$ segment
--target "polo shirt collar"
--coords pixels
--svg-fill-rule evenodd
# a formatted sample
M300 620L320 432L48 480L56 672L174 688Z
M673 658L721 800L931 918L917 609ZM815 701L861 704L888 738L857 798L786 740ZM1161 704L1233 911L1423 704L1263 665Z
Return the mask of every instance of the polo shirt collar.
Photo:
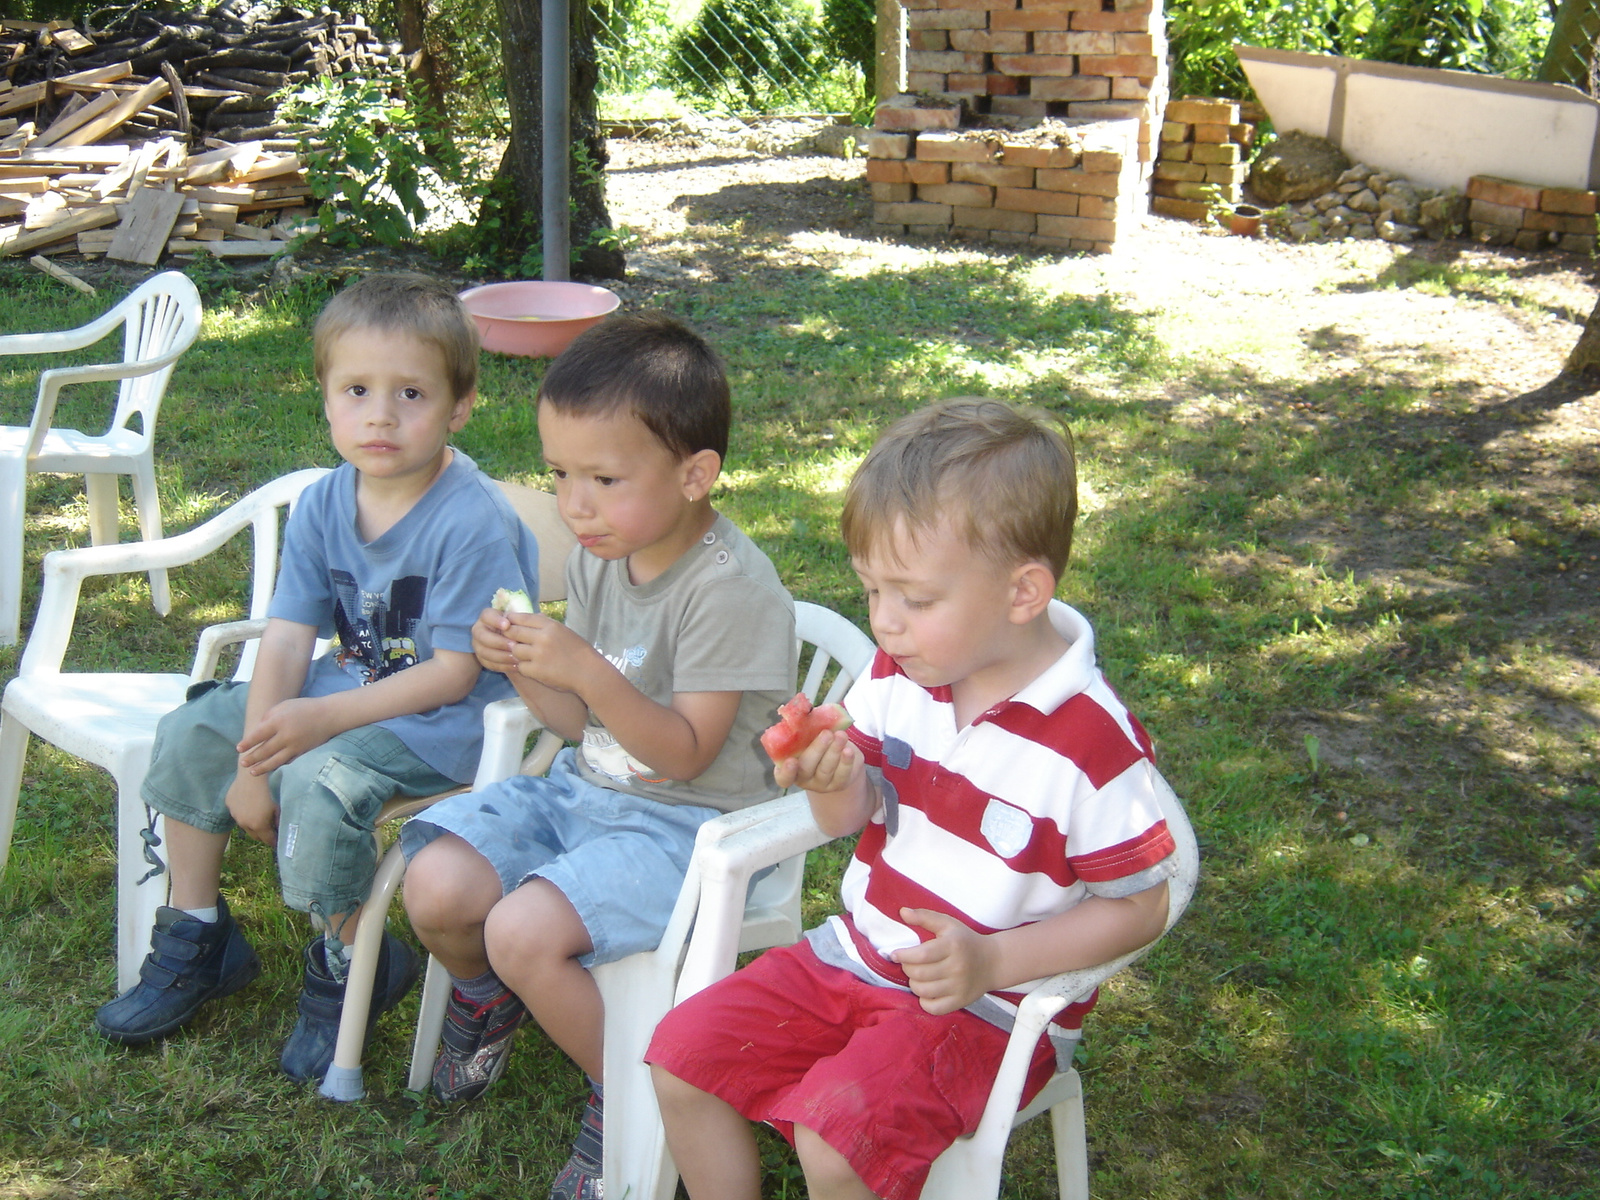
M1047 611L1053 629L1068 643L1068 647L1055 662L1011 698L1011 703L1024 703L1045 714L1053 712L1064 703L1090 686L1095 678L1094 632L1088 620L1073 608L1058 600L1052 600Z

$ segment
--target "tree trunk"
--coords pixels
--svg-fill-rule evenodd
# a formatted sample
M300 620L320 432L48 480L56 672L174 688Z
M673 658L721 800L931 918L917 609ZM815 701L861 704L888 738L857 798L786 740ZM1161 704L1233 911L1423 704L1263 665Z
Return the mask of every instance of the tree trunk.
M1578 342L1567 359L1562 374L1600 374L1600 299L1587 319Z
M500 226L490 235L499 244L527 251L542 243L541 0L499 0L504 75L510 118L510 138L485 205L500 216ZM625 268L623 253L603 237L612 228L604 197L605 142L599 126L597 97L598 65L593 27L586 0L571 0L571 238L574 274L597 278L621 278Z
M429 11L428 0L399 0L398 11L402 48L409 60L409 68L420 82L435 112L442 118L446 111L446 87L439 63L433 52L427 30Z

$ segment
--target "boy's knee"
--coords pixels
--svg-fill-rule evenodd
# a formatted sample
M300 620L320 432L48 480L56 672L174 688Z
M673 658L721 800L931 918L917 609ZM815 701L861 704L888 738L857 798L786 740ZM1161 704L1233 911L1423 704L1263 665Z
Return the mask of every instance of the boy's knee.
M795 1150L803 1170L812 1197L852 1197L871 1194L849 1162L816 1132L797 1123L793 1128Z
M403 887L403 897L408 916L415 923L427 926L481 921L500 896L499 880L489 863L459 839L447 834L427 844L413 856L407 867Z

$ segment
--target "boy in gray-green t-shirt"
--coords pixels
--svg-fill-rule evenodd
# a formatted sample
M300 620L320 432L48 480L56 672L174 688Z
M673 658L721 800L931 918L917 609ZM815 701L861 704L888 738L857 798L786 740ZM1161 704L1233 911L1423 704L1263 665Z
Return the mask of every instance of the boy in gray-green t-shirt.
M406 906L417 936L451 972L454 985L432 1086L441 1100L473 1099L503 1072L514 1031L529 1013L589 1075L593 1089L572 1157L550 1193L559 1200L599 1197L603 1002L587 968L657 946L681 886L700 823L772 795L776 788L758 736L795 685L794 605L767 557L709 502L726 450L731 408L722 364L699 336L664 316L614 317L580 336L551 366L539 391L539 430L563 517L580 542L567 566L569 593L565 625L542 615L484 611L472 633L479 663L505 675L544 724L579 747L564 751L546 778L520 777L437 804L405 826Z

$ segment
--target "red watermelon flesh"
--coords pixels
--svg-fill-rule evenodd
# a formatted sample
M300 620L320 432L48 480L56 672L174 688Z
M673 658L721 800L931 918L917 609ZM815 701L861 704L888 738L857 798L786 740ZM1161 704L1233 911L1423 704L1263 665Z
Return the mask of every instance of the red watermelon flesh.
M804 693L797 693L792 699L778 709L780 720L762 733L760 741L774 763L796 756L812 743L818 735L826 731L848 729L853 722L847 712L839 704L826 704L814 707Z

